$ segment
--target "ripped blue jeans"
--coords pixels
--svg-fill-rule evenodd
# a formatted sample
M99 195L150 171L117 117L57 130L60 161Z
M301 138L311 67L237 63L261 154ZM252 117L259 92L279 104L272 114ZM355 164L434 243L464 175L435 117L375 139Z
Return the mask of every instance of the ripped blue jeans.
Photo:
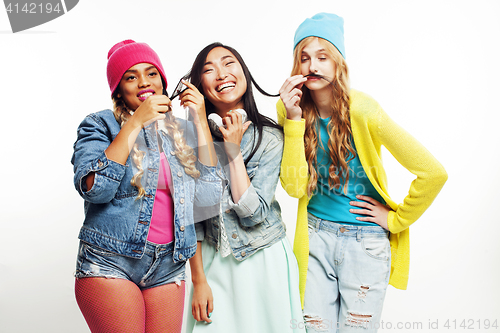
M128 257L107 251L81 241L80 240L75 277L78 278L95 277L116 278L126 279L133 282L142 290L160 286L165 284L174 283L180 284L185 278L185 261L180 261L175 264L173 260L174 246L174 242L166 244L157 244L147 241L144 253L141 259Z
M382 308L389 280L391 261L390 245L387 231L379 226L362 226L344 225L320 219L309 213L309 243L310 253L305 294L304 315L307 333L326 332L376 332L380 324Z

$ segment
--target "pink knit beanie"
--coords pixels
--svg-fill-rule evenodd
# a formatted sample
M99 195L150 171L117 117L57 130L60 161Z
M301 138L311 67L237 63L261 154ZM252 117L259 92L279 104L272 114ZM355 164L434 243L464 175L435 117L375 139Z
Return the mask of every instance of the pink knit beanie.
M137 43L132 40L125 40L114 45L108 52L107 77L109 86L113 95L124 73L133 66L140 63L149 63L155 66L159 71L165 83L165 90L167 87L167 80L160 60L156 52L145 43Z

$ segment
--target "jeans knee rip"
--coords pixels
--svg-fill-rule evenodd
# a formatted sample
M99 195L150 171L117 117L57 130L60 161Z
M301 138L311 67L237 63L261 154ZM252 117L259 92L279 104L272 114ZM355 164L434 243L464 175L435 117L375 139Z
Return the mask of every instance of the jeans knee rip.
M328 329L328 325L325 324L323 319L319 316L315 315L316 316L308 315L304 315L305 326L308 328L311 328L318 332L326 332Z
M365 298L366 298L368 291L370 288L369 286L365 285L361 285L357 295L358 301L360 301L365 302Z
M372 317L371 315L362 314L353 312L348 312L348 317L347 315L345 325L348 326L367 329Z

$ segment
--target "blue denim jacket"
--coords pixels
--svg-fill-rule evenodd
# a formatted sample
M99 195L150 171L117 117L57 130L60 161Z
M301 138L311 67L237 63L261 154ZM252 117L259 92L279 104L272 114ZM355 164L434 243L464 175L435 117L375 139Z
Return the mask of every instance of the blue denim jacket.
M268 247L282 239L286 236L285 225L282 220L280 207L275 197L275 191L278 182L283 149L283 133L279 129L264 127L262 140L258 150L247 164L246 169L251 182L249 187L242 196L236 205L233 201L229 184L227 183L219 209L221 214L205 221L205 239L219 250L220 228L219 219L222 217L233 255L237 260L242 261L260 249ZM253 149L254 127L252 123L244 134L240 146L243 158L245 161ZM226 179L230 179L228 169L226 168ZM218 153L224 151L222 147L217 147ZM224 161L224 156L219 156L220 162ZM254 135L258 135L257 130Z
M202 175L197 179L185 174L184 168L172 153L173 140L162 131L156 131L155 122L142 129L136 140L139 149L145 153L142 164L144 171L141 183L147 193L141 198L137 199L138 191L137 187L131 185L131 180L138 170L129 155L125 166L107 159L104 152L121 129L111 110L104 110L87 116L80 124L72 158L74 169L74 183L77 190L84 199L85 220L79 235L81 240L112 252L135 258L141 258L144 251L150 224L158 180L160 157L157 134L161 137L163 149L170 165L173 185L175 243L174 248L174 261L183 261L193 256L197 248L197 237L193 217L195 206L202 207L217 204L220 200L222 193L222 167L207 167L198 161L196 166ZM188 144L193 148L197 147L195 130L192 123L179 120ZM95 172L94 184L90 190L86 189L85 178L90 172Z

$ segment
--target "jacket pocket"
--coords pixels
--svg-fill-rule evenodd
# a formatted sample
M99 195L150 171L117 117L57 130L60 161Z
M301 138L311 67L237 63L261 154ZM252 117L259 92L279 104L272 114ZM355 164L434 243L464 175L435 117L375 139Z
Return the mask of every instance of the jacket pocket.
M118 254L108 251L105 250L89 244L87 243L85 243L84 248L84 250L92 254L99 256L105 257L109 257L118 256Z

